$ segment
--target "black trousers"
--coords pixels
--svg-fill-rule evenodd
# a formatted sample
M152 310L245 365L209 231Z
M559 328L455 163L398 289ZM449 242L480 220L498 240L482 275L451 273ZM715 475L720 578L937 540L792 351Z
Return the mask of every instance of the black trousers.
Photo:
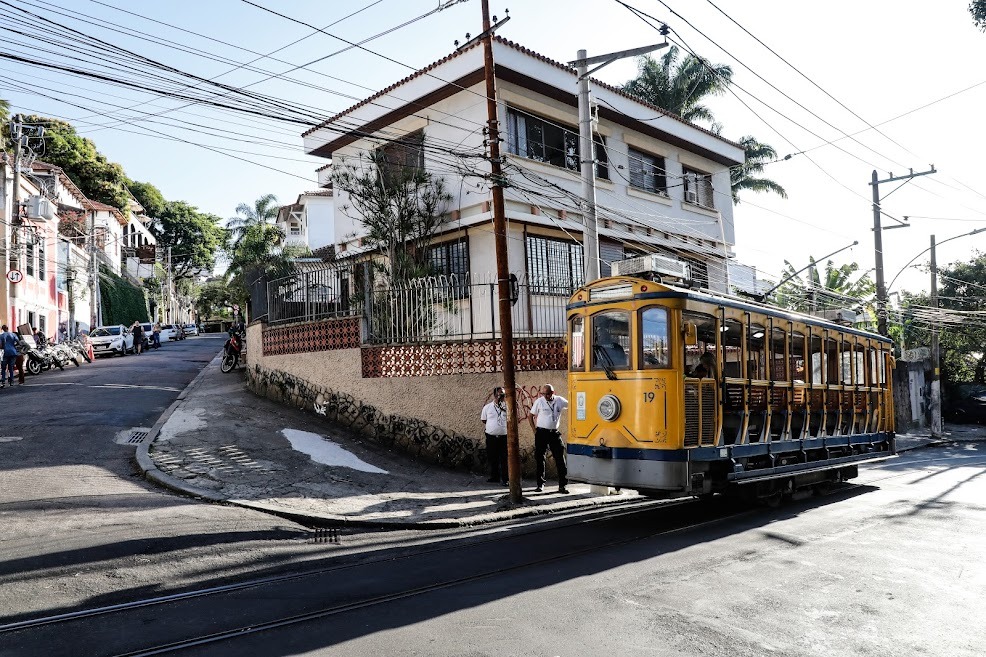
M537 481L538 486L542 486L545 482L546 456L546 451L550 448L555 464L558 475L559 487L565 487L567 483L567 468L565 448L559 431L537 427L535 433L535 458Z
M493 435L486 433L486 448L490 471L489 479L493 481L499 481L507 484L508 478L507 435Z

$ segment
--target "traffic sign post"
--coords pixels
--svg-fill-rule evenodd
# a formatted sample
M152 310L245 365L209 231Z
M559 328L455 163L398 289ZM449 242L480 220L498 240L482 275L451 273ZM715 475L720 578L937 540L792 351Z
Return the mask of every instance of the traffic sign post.
M18 283L22 281L24 277L23 273L19 270L13 269L7 272L6 278L9 282L14 283Z

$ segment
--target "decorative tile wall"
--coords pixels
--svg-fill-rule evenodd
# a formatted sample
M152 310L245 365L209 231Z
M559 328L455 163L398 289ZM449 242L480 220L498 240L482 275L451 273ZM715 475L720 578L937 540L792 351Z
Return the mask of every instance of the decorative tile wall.
M269 356L343 349L358 348L361 343L360 317L346 317L280 327L264 328L262 335L264 356Z
M362 378L430 376L469 373L489 373L502 371L501 349L499 340L482 340L484 341L406 345L367 346L361 349ZM567 370L567 358L564 340L546 338L514 340L514 357L517 371Z

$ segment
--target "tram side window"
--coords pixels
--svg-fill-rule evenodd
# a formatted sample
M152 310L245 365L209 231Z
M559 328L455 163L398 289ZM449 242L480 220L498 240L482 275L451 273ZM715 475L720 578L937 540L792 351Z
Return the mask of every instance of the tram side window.
M570 369L573 371L584 371L585 367L584 317L580 316L575 316L570 323L570 337L569 341L570 359Z
M811 384L816 385L821 385L825 383L824 373L825 369L824 353L822 347L823 343L821 337L817 335L812 335L810 339L811 361L812 368L811 373Z
M838 341L832 338L825 338L824 343L826 370L825 374L828 385L838 385L840 381L840 364L838 349Z
M629 369L630 317L628 312L622 311L605 311L592 316L593 337L591 366L593 370L618 369Z
M880 387L887 387L886 374L886 366L887 354L884 350L880 350L878 362L878 379Z
M682 316L683 338L682 342L684 351L683 358L685 376L701 378L717 378L719 358L717 352L716 342L717 324L714 316L697 312L683 311Z
M880 379L880 370L878 358L878 352L875 348L871 347L868 350L869 356L868 361L870 373L869 374L869 385L873 387L877 386Z
M768 378L765 366L765 348L766 344L764 327L757 324L751 324L749 328L748 351L748 369L747 378L759 380L765 380Z
M867 385L866 368L866 360L865 356L864 345L858 342L853 344L854 350L854 364L855 376L854 381L856 385L864 386Z
M788 380L788 374L786 357L785 353L787 333L781 328L774 328L771 332L770 348L769 351L770 365L769 372L773 381L784 381Z
M841 362L840 375L840 382L844 385L853 385L853 345L847 341L843 341L841 345L840 364Z
M805 339L803 334L796 332L792 332L790 342L790 371L792 380L802 383L806 381Z
M723 326L721 341L723 346L723 376L737 378L743 377L742 348L742 324L735 320L727 319Z
M641 363L642 369L669 368L670 364L668 313L667 309L660 307L652 307L641 311L641 336L642 342Z

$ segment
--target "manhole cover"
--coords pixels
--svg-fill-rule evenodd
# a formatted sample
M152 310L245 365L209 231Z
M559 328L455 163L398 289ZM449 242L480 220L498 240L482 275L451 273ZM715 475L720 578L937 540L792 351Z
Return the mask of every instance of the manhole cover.
M142 442L146 439L148 435L148 431L133 431L128 441L129 444L138 444Z

